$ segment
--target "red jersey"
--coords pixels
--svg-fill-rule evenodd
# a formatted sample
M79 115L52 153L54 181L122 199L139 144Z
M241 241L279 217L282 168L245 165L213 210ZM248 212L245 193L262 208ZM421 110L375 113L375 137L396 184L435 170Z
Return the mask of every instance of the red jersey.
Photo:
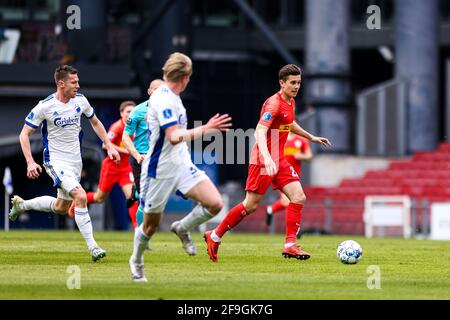
M122 136L125 127L125 123L120 119L113 123L110 127L108 131L108 137L113 144L120 147L125 148L124 142L123 144L122 140ZM112 167L119 170L126 169L126 170L130 167L129 160L129 154L120 153L120 160L119 164L115 164L113 160L108 157L106 157L104 161L104 165L108 165L108 167Z
M296 135L291 139L287 139L284 150L284 157L285 155L287 161L292 165L295 171L299 174L300 174L301 170L301 161L294 158L294 155L298 153L303 153L307 152L310 148L308 140L304 138L297 135Z
M284 100L282 98L280 92L278 92L265 101L261 110L259 124L263 125L269 128L267 135L267 142L268 150L273 160L278 166L280 159L284 158L284 147L294 119L295 100L291 98L291 103L289 104ZM250 159L250 164L254 164L258 166L264 166L264 162L259 150L258 144L255 144L252 151Z

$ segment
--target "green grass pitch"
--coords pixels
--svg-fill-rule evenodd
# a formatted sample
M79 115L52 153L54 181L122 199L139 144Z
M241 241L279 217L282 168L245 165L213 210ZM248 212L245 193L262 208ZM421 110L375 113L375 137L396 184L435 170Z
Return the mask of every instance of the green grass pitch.
M305 235L300 242L306 251L312 253L312 258L306 261L282 258L283 235L229 233L224 238L219 251L219 262L213 265L206 253L206 246L199 232L192 234L199 250L197 256L191 257L184 253L178 238L173 233L157 233L152 240L153 251L145 254L147 283L133 283L130 279L128 260L132 250L132 232L95 232L96 240L108 252L108 256L99 263L92 262L80 234L74 231L12 231L0 233L0 299L162 299L181 300L200 299L211 300L220 299L229 300L254 299L258 300L323 299L450 299L450 243L444 241L406 240L395 238L373 239L351 236L317 236ZM346 238L358 241L363 246L363 257L357 265L344 265L338 261L335 254L337 245ZM76 266L80 271L80 289L69 289L67 285L73 275L69 266ZM375 275L370 266L378 266L380 273L380 288L368 289L368 283L376 287Z

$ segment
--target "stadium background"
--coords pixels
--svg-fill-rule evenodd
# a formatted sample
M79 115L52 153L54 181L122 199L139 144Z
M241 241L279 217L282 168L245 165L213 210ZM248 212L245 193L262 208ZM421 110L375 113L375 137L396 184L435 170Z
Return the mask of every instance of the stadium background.
M450 200L450 147L447 143L450 131L450 1L384 0L280 0L237 0L217 1L211 0L117 1L0 0L0 170L11 167L15 193L27 198L54 193L49 178L44 174L36 181L26 180L26 166L17 140L26 115L37 102L54 92L53 71L59 63L72 64L80 70L81 92L87 96L106 128L119 117L118 108L120 101L131 99L140 102L146 99L145 90L150 80L161 76L161 65L172 51L181 51L193 57L194 73L183 99L191 121L205 121L216 112L232 114L234 128L254 129L263 100L278 89L277 72L285 63L297 63L304 69L303 86L297 99L299 123L313 133L330 138L335 146L327 150L314 147L315 158L304 166L303 182L308 199L304 213L303 230L324 233L363 234L363 203L365 195L410 195L413 200L414 232L426 235L429 230L429 208L433 201ZM242 188L247 174L247 164L206 167L231 206L243 198ZM99 229L130 229L122 195L116 189L105 206L92 211L94 226ZM103 151L88 123L84 123L83 157L86 174L82 182L87 190L95 190ZM29 218L10 224L13 229L40 228L75 228L71 220L44 214L29 214ZM239 230L283 232L283 217L279 214L271 231L264 226L263 207L240 226ZM192 204L172 198L163 229L178 215L188 211ZM81 29L69 30L66 25L72 13L66 11L71 4L81 8ZM10 30L20 31L20 40L11 60L4 53L12 47ZM380 29L370 29L373 11L366 12L372 4L380 9ZM34 156L42 162L40 136L35 133ZM263 202L273 200L278 194L270 192Z

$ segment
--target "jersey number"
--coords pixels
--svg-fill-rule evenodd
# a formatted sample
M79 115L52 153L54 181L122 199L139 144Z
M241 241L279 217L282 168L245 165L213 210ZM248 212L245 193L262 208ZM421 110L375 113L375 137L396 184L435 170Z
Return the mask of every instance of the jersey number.
M298 174L297 173L291 165L290 167L290 171L291 169L292 176L298 178Z

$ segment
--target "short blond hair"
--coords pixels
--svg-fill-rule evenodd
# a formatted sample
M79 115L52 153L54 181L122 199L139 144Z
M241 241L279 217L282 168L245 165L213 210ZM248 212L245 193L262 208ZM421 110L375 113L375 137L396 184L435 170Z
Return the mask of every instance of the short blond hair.
M177 82L181 80L185 76L190 76L192 73L192 61L188 56L178 52L175 52L170 55L168 59L165 63L162 69L163 71L163 77L165 81L173 82Z

